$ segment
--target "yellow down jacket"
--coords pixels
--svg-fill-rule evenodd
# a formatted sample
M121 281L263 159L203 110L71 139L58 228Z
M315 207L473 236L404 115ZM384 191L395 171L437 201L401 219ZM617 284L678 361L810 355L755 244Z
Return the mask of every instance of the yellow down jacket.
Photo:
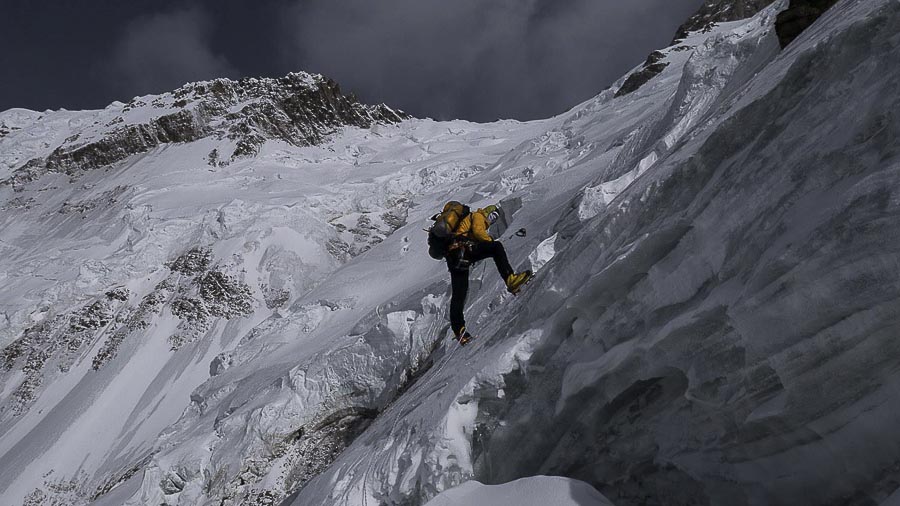
M488 233L488 229L491 225L488 217L489 211L485 208L472 212L461 221L456 229L455 234L458 237L463 237L478 241L485 241L489 242L493 240Z

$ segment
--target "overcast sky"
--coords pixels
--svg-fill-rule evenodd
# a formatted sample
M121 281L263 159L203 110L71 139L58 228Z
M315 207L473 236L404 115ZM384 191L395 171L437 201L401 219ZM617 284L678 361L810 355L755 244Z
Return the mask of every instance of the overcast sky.
M300 69L328 75L367 102L384 102L418 116L441 119L462 118L481 121L502 118L530 119L555 115L599 92L645 58L650 51L668 44L678 26L701 5L702 0L270 0L241 1L87 0L3 0L0 18L0 111L16 106L40 110L51 108L100 108L114 100L128 101L133 96L171 90L188 81L218 77L277 76Z

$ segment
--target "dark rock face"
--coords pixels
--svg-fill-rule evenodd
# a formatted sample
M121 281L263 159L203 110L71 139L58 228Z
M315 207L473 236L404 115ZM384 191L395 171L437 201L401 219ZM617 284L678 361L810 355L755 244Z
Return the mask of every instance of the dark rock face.
M176 290L180 295L171 302L171 313L181 319L177 332L168 338L172 351L176 351L185 345L197 340L209 329L216 318L232 319L247 316L253 312L253 297L249 285L219 270L209 267L210 255L208 250L201 248L194 248L167 265L176 274L188 274L177 283ZM188 282L189 276L193 276L192 280Z
M170 94L160 95L151 105L137 99L124 106L121 114L106 124L112 129L91 140L79 142L79 135L72 136L43 159L33 159L22 165L5 184L20 185L36 179L48 172L74 174L80 171L107 166L166 143L190 142L209 136L233 140L236 146L230 159L255 155L266 140L277 139L299 146L318 144L342 125L367 128L376 123L395 123L410 117L384 105L370 106L362 104L352 95L343 95L337 83L321 76L302 73L293 73L281 78L247 78L236 81L224 79L187 84ZM126 124L125 115L134 109L145 109L151 119L139 124ZM181 109L174 112L154 116L154 109ZM220 161L216 152L216 163L225 164L229 161Z
M45 167L48 172L72 173L80 169L84 170L109 165L135 154L145 152L158 145L171 142L188 142L205 136L210 130L189 111L182 111L177 113L159 117L146 124L126 126L115 130L110 135L92 143L72 146L61 146L52 152L45 162Z
M124 327L129 321L129 310L126 302L130 295L126 288L118 287L108 291L104 295L68 314L60 314L29 327L22 336L11 343L0 351L0 381L11 382L16 370L21 371L21 379L15 380L18 384L10 397L0 405L0 420L6 420L27 412L41 387L56 374L68 372L71 367L90 347L104 328ZM115 353L110 350L107 354L111 357Z
M247 316L253 312L254 302L250 285L211 266L211 253L208 248L194 247L165 265L171 270L171 275L159 284L136 305L130 305L131 294L125 287L114 287L72 312L60 313L26 329L22 336L0 350L0 384L16 381L18 385L5 403L0 403L0 422L27 413L43 386L50 383L55 376L65 373L99 341L104 340L91 364L92 369L99 370L115 358L126 340L139 338L166 306L180 321L175 333L168 338L172 352L200 338L218 317L228 320ZM18 374L21 378L11 379Z
M11 127L10 127L4 123L0 123L0 138L4 137L14 130L16 129Z
M660 61L665 57L660 51L655 51L649 55L642 68L642 69L631 74L616 93L615 96L620 97L631 93L635 91L659 74L668 66L668 63Z
M384 105L368 106L359 103L353 95L343 95L338 84L327 78L294 73L280 79L246 79L236 82L225 79L216 80L211 83L190 84L176 91L176 95L201 97L210 95L215 98L211 106L215 115L223 115L228 124L228 137L239 141L239 148L244 152L237 154L255 154L259 145L268 138L280 139L295 145L312 145L320 142L337 127L348 125L367 128L376 123L394 123L410 117L406 114L395 111ZM227 112L228 108L241 103L246 103L238 112Z
M363 408L346 408L324 417L322 421L307 428L302 427L275 446L273 457L285 456L288 463L283 476L286 490L296 492L303 488L308 482L326 469L369 425L379 415L376 411Z
M771 4L773 0L709 0L677 30L674 41L686 38L689 32L708 29L712 23L734 21L749 18Z
M207 269L211 260L211 251L207 248L195 247L165 265L174 272L179 272L183 274L191 275L201 273Z
M776 32L778 36L781 47L784 48L803 32L807 28L811 25L827 10L835 4L838 0L791 0L789 7L778 15L776 22Z

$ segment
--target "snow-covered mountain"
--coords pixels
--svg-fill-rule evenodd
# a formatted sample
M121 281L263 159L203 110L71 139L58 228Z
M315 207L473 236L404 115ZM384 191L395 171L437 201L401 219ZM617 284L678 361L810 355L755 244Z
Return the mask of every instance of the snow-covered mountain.
M788 2L781 0L747 18L706 20L598 96L552 119L484 124L411 118L386 106L361 105L322 77L299 73L278 80L210 81L94 111L0 112L0 347L0 503L14 505L272 504L303 505L418 505L523 497L562 504L890 504L898 495L900 329L900 198L900 92L900 4L894 0L841 0L782 51L773 26ZM423 227L447 199L482 205L510 197L523 199L510 229L527 228L527 237L502 236L514 265L534 268L538 276L518 298L508 295L491 264L474 267L466 316L479 338L463 348L447 337L448 277L445 266L427 256Z

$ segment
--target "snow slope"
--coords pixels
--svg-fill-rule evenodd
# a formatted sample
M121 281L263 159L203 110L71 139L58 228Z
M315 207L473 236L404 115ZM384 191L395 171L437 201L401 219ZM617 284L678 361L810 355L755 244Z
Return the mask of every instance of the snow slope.
M220 167L209 166L206 157L215 139L167 145L123 166L88 172L73 180L58 174L43 177L30 192L3 190L12 201L33 194L44 198L4 215L6 343L25 331L38 336L6 347L9 371L5 372L1 478L22 487L16 496L41 486L48 471L67 480L94 473L113 481L154 452L158 433L174 422L191 403L191 391L209 379L213 361L222 369L279 346L277 341L252 342L254 328L281 328L284 341L293 342L336 314L353 319L350 309L373 307L371 300L357 301L352 289L335 296L308 293L351 256L376 244L406 220L415 193L477 172L491 159L519 144L522 126L498 124L487 134L462 121L443 125L425 119L396 126L379 125L368 130L350 128L324 146L302 149L272 140L257 157ZM232 301L203 296L204 281L209 273L219 273L234 286ZM309 338L300 353L309 360L330 345L324 340ZM173 265L193 251L202 260L195 265ZM72 315L95 318L82 329L71 323ZM236 354L238 343L248 343Z
M218 164L208 154L230 140L207 136L187 142L166 142L112 165L67 173L51 171L1 187L1 321L0 496L5 504L419 504L474 491L474 485L437 495L472 479L494 485L536 475L565 476L586 482L618 505L653 503L724 504L880 503L897 489L895 411L900 353L895 344L898 310L897 160L900 4L892 0L843 0L783 53L771 28L781 1L748 20L720 24L660 52L667 65L659 75L623 98L609 90L559 116L542 121L481 124L419 120L336 128L311 147L272 137L253 155ZM507 295L491 265L474 268L466 317L480 338L464 348L447 339L448 275L424 250L426 219L450 197L480 205L510 196L524 199L509 229L528 228L527 238L503 237L514 265L536 267L538 275L519 298ZM79 125L14 109L0 114L2 157L10 168L78 132Z

